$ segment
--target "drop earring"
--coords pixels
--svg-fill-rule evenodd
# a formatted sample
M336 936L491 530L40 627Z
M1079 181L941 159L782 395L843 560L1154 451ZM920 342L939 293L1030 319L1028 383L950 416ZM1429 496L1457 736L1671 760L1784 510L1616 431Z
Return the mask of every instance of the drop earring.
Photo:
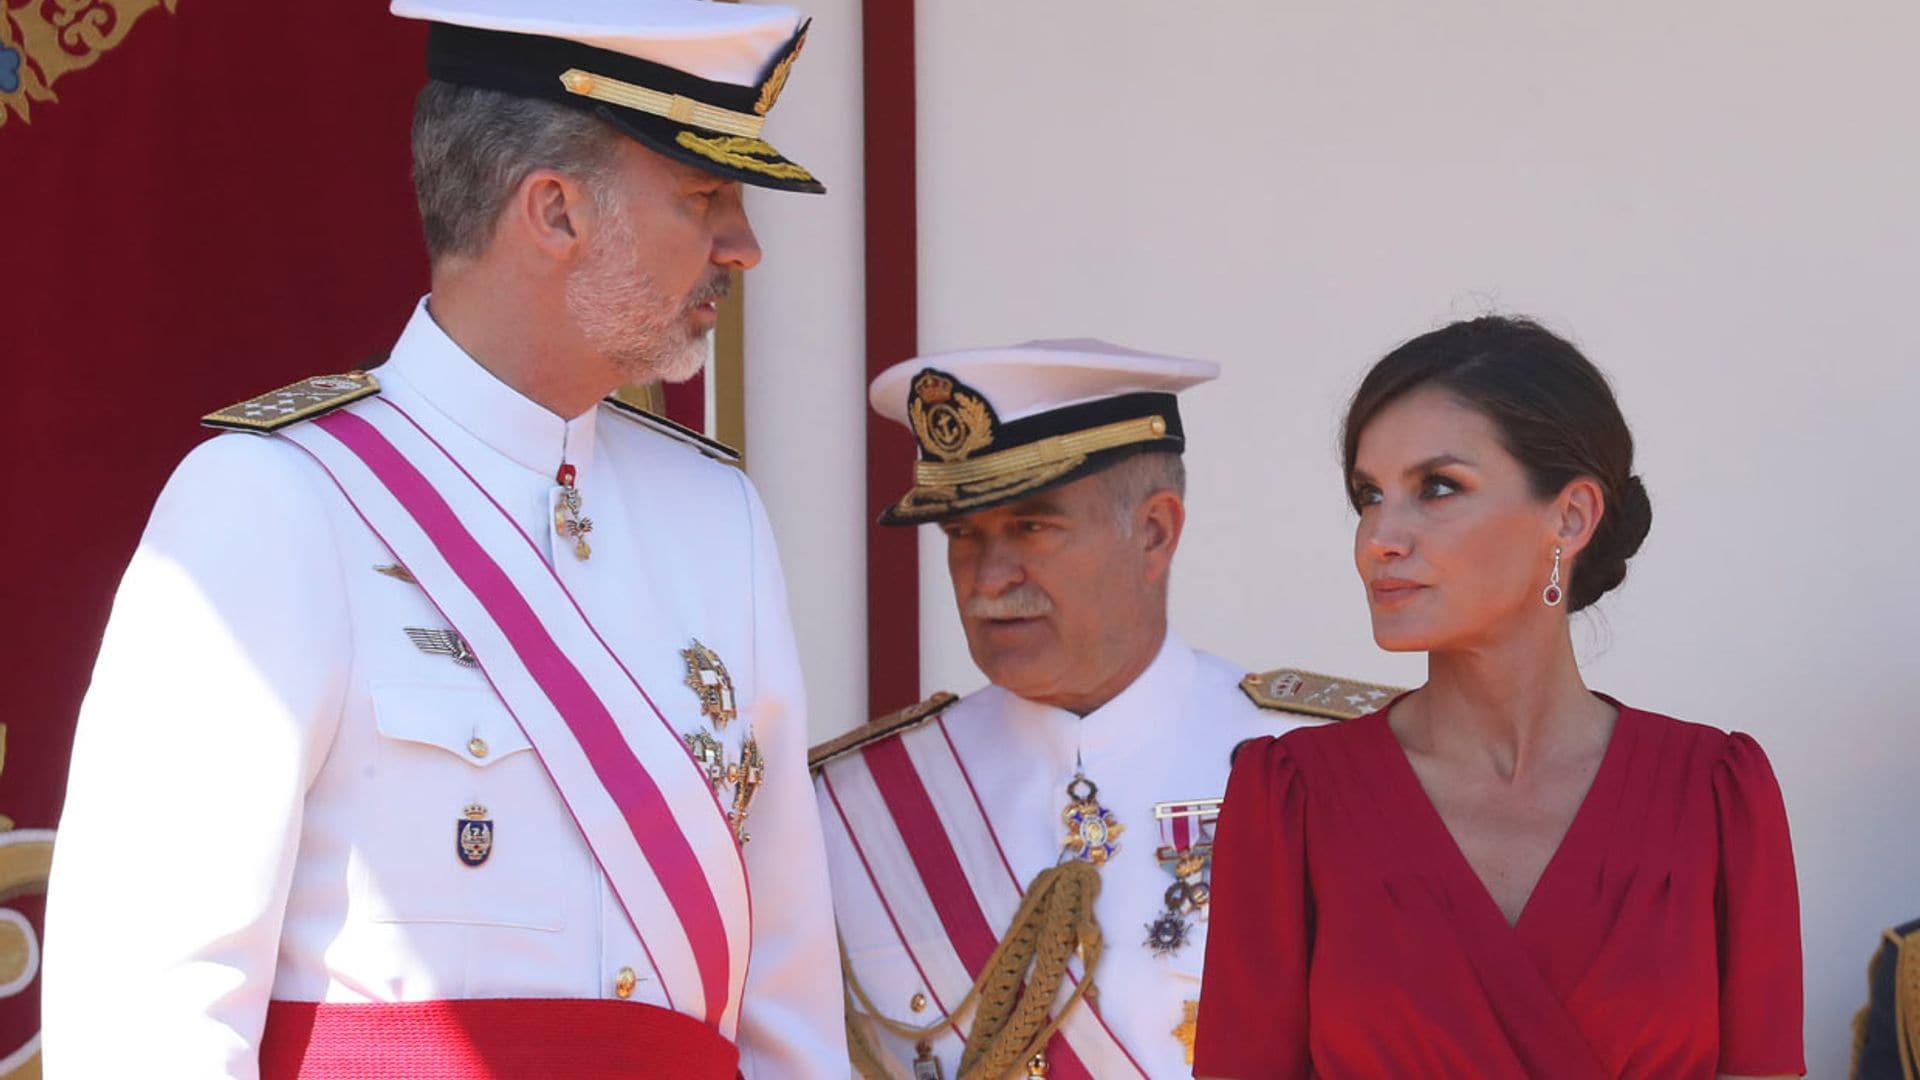
M1553 564L1549 582L1542 591L1541 598L1545 606L1556 607L1563 603L1564 593L1561 584L1561 565L1562 549L1557 545L1553 552Z

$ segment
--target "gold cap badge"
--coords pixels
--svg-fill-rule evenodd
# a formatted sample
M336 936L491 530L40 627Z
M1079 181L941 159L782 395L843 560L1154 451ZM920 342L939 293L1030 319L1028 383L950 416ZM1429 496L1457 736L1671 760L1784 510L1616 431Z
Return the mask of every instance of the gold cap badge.
M915 378L911 388L908 411L912 428L924 455L946 462L963 460L993 444L997 419L986 400L950 376L928 368Z

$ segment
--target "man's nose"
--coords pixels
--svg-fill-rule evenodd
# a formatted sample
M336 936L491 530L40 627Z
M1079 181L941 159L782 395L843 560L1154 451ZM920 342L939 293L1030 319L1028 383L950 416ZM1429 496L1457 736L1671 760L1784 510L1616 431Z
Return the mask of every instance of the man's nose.
M987 596L999 597L1025 581L1025 569L1013 545L990 540L984 543L974 576L976 589Z
M715 229L712 261L731 270L742 271L751 269L761 261L762 251L746 213L739 186L735 185L727 199L727 209L722 215Z

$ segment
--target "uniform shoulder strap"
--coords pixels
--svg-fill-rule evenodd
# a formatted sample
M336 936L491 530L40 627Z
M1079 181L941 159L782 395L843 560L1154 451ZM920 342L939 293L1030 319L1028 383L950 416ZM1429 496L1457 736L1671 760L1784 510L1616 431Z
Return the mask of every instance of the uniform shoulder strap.
M1920 930L1914 923L1900 928L1897 938L1898 957L1895 963L1894 986L1895 1021L1897 1028L1897 1044L1904 1075L1910 1078L1920 1074Z
M621 417L693 448L708 457L724 463L737 466L741 464L742 455L738 450L695 430L632 403L615 394L605 398L602 403Z
M219 410L201 418L205 426L223 429L267 434L324 414L380 392L379 383L373 375L358 370L342 374L314 376Z
M813 747L808 754L809 770L817 773L831 762L881 740L902 733L934 718L959 700L957 695L942 691L935 694L923 701L875 720Z
M1247 697L1260 708L1337 720L1352 719L1380 709L1405 691L1401 688L1321 674L1294 668L1279 668L1246 675L1240 685Z

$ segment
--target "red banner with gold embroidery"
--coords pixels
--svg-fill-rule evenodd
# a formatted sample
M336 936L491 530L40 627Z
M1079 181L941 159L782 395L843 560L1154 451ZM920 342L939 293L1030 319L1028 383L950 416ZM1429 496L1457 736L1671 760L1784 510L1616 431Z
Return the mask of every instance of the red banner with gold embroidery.
M0 790L0 1079L37 1076L38 948L46 859L64 788L68 743L113 593L159 488L176 461L203 436L200 414L309 374L355 367L387 349L427 282L410 183L408 140L412 97L422 81L423 27L389 17L379 0L296 5L235 0L0 0L0 355L6 358L4 489L13 501L4 533L5 755ZM142 844L182 843L146 807L128 806L128 822ZM249 493L236 490L226 511L235 530L247 528ZM138 987L102 987L103 999L134 1000ZM154 889L192 888L191 882L154 882ZM140 898L128 897L129 917L139 918Z

